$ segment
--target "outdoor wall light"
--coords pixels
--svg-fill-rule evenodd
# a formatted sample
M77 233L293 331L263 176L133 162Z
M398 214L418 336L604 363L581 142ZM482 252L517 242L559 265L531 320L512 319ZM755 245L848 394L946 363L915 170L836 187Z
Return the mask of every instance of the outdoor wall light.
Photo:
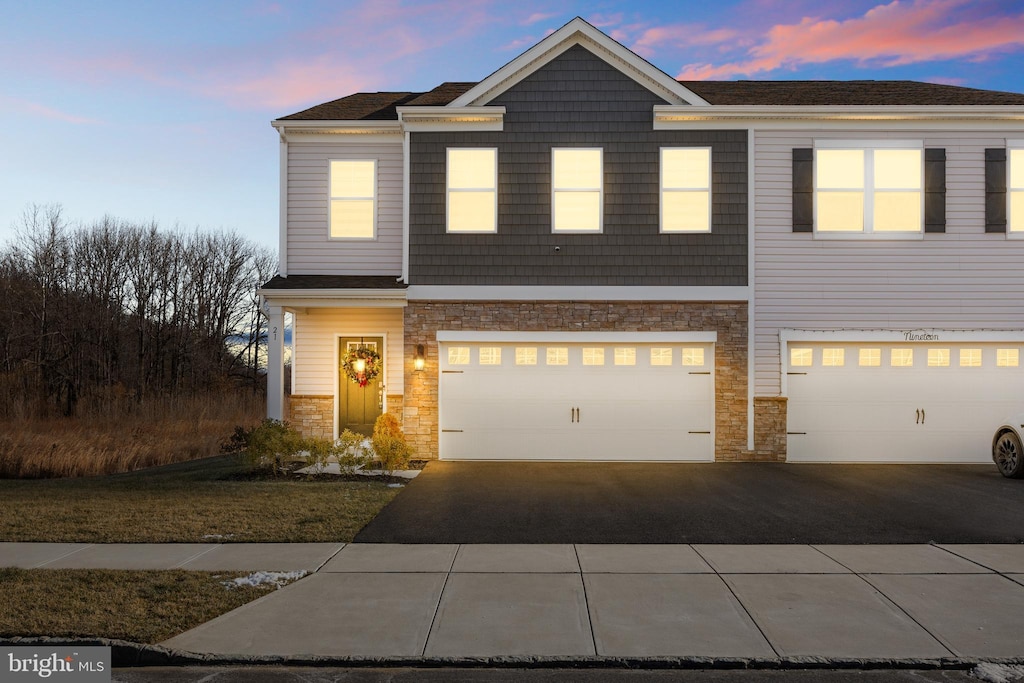
M414 359L414 371L422 371L425 366L425 354L424 345L418 344L416 347L416 353Z

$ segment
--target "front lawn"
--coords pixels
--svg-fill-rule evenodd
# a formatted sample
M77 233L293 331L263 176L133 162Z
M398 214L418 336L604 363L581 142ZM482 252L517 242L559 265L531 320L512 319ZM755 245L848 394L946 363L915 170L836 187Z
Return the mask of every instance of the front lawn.
M247 478L244 467L232 456L221 456L116 475L71 479L27 480L0 480L0 541L62 542L347 542L401 490L377 481L272 480Z
M0 637L101 637L145 643L157 643L195 627L274 590L275 584L226 586L225 582L246 574L235 572L87 570L60 570L0 568Z

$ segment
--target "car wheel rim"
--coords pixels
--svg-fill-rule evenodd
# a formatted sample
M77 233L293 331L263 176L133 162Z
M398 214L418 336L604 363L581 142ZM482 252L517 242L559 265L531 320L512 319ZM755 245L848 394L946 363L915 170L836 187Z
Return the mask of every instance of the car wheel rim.
M1010 471L1014 470L1021 455L1018 451L1016 441L1007 434L999 440L997 448L997 463L1001 471Z

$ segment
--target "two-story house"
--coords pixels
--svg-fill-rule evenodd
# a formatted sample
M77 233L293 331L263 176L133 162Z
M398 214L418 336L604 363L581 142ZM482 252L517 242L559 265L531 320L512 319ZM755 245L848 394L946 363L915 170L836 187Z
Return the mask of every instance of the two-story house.
M678 82L578 17L479 83L447 82L428 92L358 93L274 121L281 148L280 274L260 290L271 317L267 416L289 419L306 433L333 438L345 428L367 431L381 410L396 413L421 458L661 461L782 460L924 462L985 462L995 423L1024 400L1024 95L912 82ZM292 395L283 393L283 314L293 313Z

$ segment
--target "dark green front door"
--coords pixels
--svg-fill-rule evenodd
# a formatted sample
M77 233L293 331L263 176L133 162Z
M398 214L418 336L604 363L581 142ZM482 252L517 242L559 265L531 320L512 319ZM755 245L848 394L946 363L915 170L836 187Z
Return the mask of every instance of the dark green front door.
M342 337L340 341L339 358L344 360L350 351L362 347L373 349L380 355L381 372L363 388L351 380L339 363L339 433L347 429L367 436L371 435L376 418L382 413L384 397L383 373L384 351L383 337Z

